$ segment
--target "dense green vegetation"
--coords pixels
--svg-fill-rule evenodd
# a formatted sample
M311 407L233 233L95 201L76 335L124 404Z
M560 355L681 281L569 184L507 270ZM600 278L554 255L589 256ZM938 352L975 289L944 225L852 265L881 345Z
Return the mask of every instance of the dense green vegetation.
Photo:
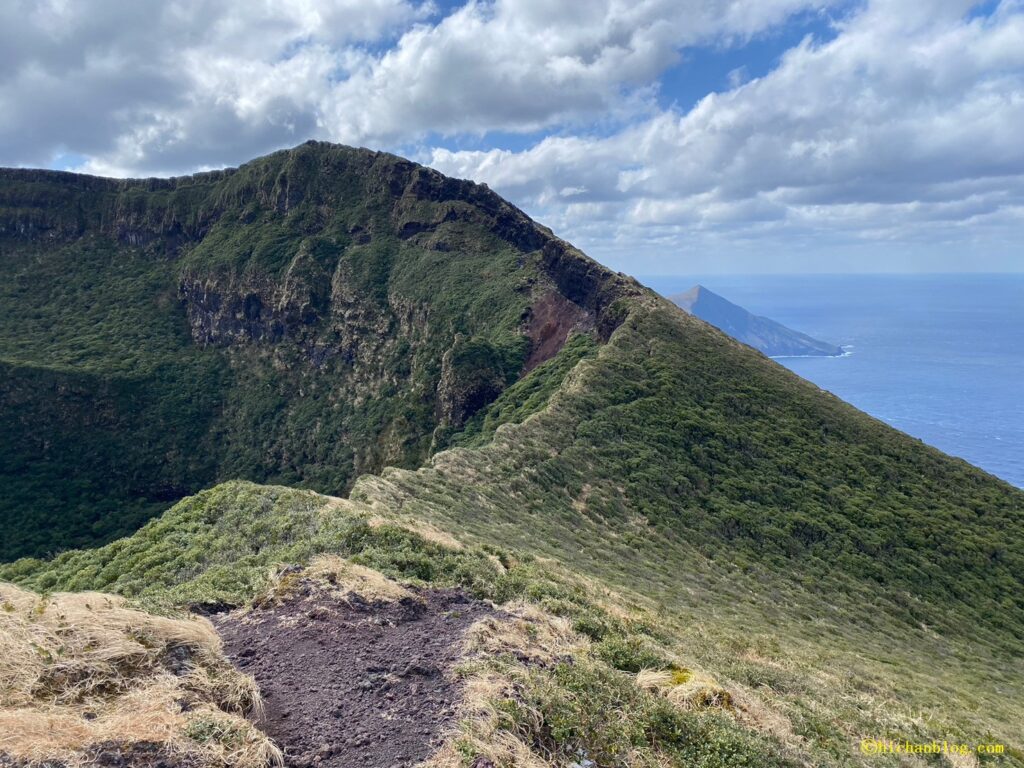
M726 714L716 711L683 711L664 698L639 690L630 677L604 663L560 663L552 670L534 671L526 679L524 702L507 702L507 717L518 728L526 730L538 745L538 751L555 756L570 764L585 757L602 766L623 764L629 752L639 747L648 753L640 765L663 766L666 756L674 765L708 768L746 766L768 768L801 765L800 759L785 758L771 739L742 730Z
M170 264L129 252L121 253L114 241L99 236L48 249L33 241L16 248L8 241L0 250L4 279L0 281L0 371L0 431L6 436L0 458L0 480L5 490L0 501L0 559L24 552L46 553L125 536L181 495L216 480L215 464L207 437L232 376L225 362L191 344L187 322L178 305Z
M451 437L450 445L469 446L485 444L500 425L511 423L519 423L544 408L572 369L579 361L594 354L599 346L590 336L580 334L569 339L559 354L504 390L498 398L489 406L476 412L458 433Z
M493 546L456 549L428 539L396 524L372 524L365 510L304 491L234 481L185 499L129 538L90 551L63 553L42 572L31 560L0 568L0 579L18 579L40 591L100 589L133 597L138 605L163 613L179 606L239 605L265 593L280 563L306 563L314 554L334 553L408 583L441 587L457 586L500 604L526 599L572 621L574 629L595 640L593 654L546 669L500 658L487 661L489 668L519 678L524 698L499 702L504 709L502 727L534 744L538 753L570 760L585 755L603 765L622 759L632 750L650 753L651 765L657 765L656 754L670 754L686 764L725 768L737 765L792 766L773 739L747 731L714 707L682 711L663 698L637 688L633 675L643 669L676 669L652 624L619 618L600 606L589 589L558 568Z
M677 719L615 674L670 668L669 656L693 659L739 692L769 703L771 731L802 747L812 765L906 764L855 753L858 738L1001 740L1018 750L1024 699L1024 493L866 416L660 299L565 248L487 192L385 156L320 147L275 155L228 174L135 187L88 181L113 200L105 209L93 196L73 217L49 199L50 177L30 183L4 215L59 234L57 246L10 232L0 238L4 293L2 424L14 449L2 458L7 493L0 517L6 556L95 542L132 529L167 499L223 478L248 478L350 494L344 501L304 491L230 483L186 499L130 537L101 547L0 566L0 577L42 590L102 588L162 606L243 601L260 589L273 566L335 552L397 577L460 586L500 602L523 596L562 616L593 640L585 665L552 666L524 686L506 725L565 762L578 742L613 765L618 750L654 748L680 765L773 764L774 746L753 741L721 712ZM534 299L554 291L588 315L557 354L522 376ZM617 626L592 597L611 587L654 617L646 628ZM371 524L371 515L452 531L473 546L454 551L395 526ZM626 730L595 713L603 707L637 713ZM559 569L571 568L590 586L585 600ZM61 285L49 292L39 289L40 274ZM121 294L134 306L104 311Z
M264 588L274 567L282 563L306 563L313 555L327 552L342 555L392 576L447 586L458 584L487 597L511 597L511 589L484 549L453 551L396 526L373 526L350 506L336 504L311 491L238 482L225 483L185 499L129 537L98 548L62 553L40 570L41 562L26 559L0 567L5 580L17 580L40 592L98 590L134 597L166 610L176 605L240 605Z
M782 701L795 732L824 746L835 760L850 754L850 740L858 733L914 734L922 738L954 733L975 741L987 730L1011 740L1024 713L1024 589L1024 493L885 426L653 298L638 303L612 340L571 371L547 408L522 424L497 431L486 446L440 454L418 472L395 471L357 481L350 498L377 508L399 509L406 519L428 520L470 537L556 558L602 582L653 600L687 652L743 685L768 689ZM921 707L930 711L927 725L914 719Z
M64 553L50 563L26 560L0 567L0 580L12 580L41 591L99 589L127 595L151 610L175 612L177 606L237 605L262 594L283 563L307 563L315 554L334 553L416 585L458 586L501 604L524 599L569 622L592 642L585 657L552 665L531 665L514 658L489 661L485 668L517 680L517 696L498 701L501 727L532 745L545 757L570 760L583 754L614 764L617 756L650 750L650 764L705 765L913 765L858 754L851 740L864 735L925 741L947 738L974 743L984 738L1017 749L1014 728L1021 711L1019 664L977 641L915 629L901 617L879 613L867 628L831 612L818 593L802 595L777 574L759 588L784 603L789 621L777 623L742 606L739 623L726 610L735 598L719 583L714 591L684 571L685 552L667 547L647 554L634 542L635 555L671 557L672 585L690 596L670 602L644 593L669 586L653 561L635 572L633 587L622 595L640 615L631 620L606 605L604 584L618 579L615 564L607 560L601 570L588 560L570 560L600 578L582 581L559 564L487 543L459 549L372 514L382 510L298 490L236 482L216 487L184 500L129 538L96 549ZM692 659L745 698L743 712L764 715L776 730L744 726L723 706L680 711L660 697L638 689L632 676L641 670L667 670L674 675L690 675L679 659ZM609 527L584 532L584 540L595 549L618 532ZM991 765L1024 765L1012 750ZM794 625L796 618L820 634L808 640ZM926 722L914 714L923 706L931 712Z
M621 530L621 544L643 550L684 547L737 574L785 573L788 578L838 595L867 595L908 620L961 629L968 623L997 631L1024 632L1024 493L876 421L659 302L636 310L610 344L579 366L549 409L520 428L499 434L486 449L437 457L436 469L387 473L390 494L399 494L409 514L454 522L490 537L498 519L516 526L517 544L563 554L573 548L557 530L591 523ZM372 502L381 484L367 478L365 488L358 482L352 497ZM610 557L628 572L637 558ZM476 478L470 486L459 481L464 475ZM604 556L586 552L585 561Z
M0 422L7 440L0 462L0 560L101 543L131 532L168 503L221 479L244 478L344 494L357 475L389 465L415 467L518 378L532 346L524 326L532 301L557 289L541 263L540 249L552 237L485 188L449 179L393 156L326 145L307 145L255 161L237 170L178 179L121 182L47 172L0 172L0 362L6 373L0 385Z

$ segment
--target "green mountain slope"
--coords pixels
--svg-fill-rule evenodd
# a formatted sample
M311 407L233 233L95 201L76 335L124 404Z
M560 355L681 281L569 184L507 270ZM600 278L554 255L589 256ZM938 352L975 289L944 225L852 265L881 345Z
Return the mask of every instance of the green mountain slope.
M615 323L604 310L620 295L639 290L633 283L601 271L484 187L451 179L391 155L311 143L228 171L170 180L116 181L49 172L0 170L0 367L0 422L8 439L0 470L6 492L0 505L0 559L102 542L129 532L172 500L216 481L238 477L345 493L357 475L389 465L416 466L520 375L557 354L571 331L604 339Z
M1010 751L981 764L1024 765L1019 728L1024 712L1024 493L853 409L667 302L598 266L554 239L520 259L480 261L461 284L462 307L490 294L487 312L460 314L461 330L425 343L435 362L431 411L419 443L396 466L371 471L352 463L342 487L351 489L346 499L232 482L187 499L130 537L98 548L0 566L0 577L32 588L115 591L153 604L238 603L259 592L276 563L302 563L323 552L356 558L393 576L464 585L499 601L522 595L586 630L622 675L662 663L639 652L651 639L711 673L737 696L759 703L727 716L764 740L764 765L780 743L795 763L809 765L939 765L937 759L863 755L857 746L862 738L1004 743ZM300 367L301 342L215 311L197 312L210 343L197 345L193 304L179 302L181 361L226 378L215 392L244 397L280 369L305 388L333 371ZM541 556L586 582L595 595L615 593L646 612L650 639L613 633L560 590L512 566ZM192 462L209 449L215 476L236 470L225 406L181 454ZM307 440L293 409L306 395L280 391L282 421L238 419L257 440ZM568 723L544 709L533 724L566 751L576 738L596 749L597 731L578 735L583 706ZM520 298L530 310L502 308L488 291L509 277L499 267L537 280ZM470 555L409 538L389 525L447 530L473 546ZM196 248L172 260L185 287L202 264L214 275L221 252ZM389 291L419 291L399 277L430 249L399 250L387 268ZM85 364L28 362L11 352L12 365L33 375L84 376ZM42 414L22 427L27 438L55 398L27 383L19 396ZM80 417L56 400L54 430L96 412L80 397ZM349 421L354 439L387 443L384 421L355 438L363 422ZM398 381L387 404L410 402L412 373ZM91 396L132 401L132 394L86 382ZM113 421L107 432L114 451L132 449ZM745 751L744 764L719 755L701 765L760 764ZM98 380L131 380L109 367ZM272 454L263 443L252 447L254 460ZM340 149L297 149L331 156ZM462 252L448 250L442 260L458 261ZM212 308L209 290L197 304Z

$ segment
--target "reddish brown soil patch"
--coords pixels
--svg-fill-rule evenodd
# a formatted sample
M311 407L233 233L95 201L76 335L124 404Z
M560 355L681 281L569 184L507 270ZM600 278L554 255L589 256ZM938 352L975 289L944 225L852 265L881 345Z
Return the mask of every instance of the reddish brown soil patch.
M584 309L558 293L553 292L546 295L533 305L527 327L527 331L532 343L531 353L524 366L523 373L527 372L556 355L561 349L573 329L584 330L593 326L593 316Z
M259 726L284 750L287 766L328 768L346 766L410 766L428 757L438 746L443 728L452 721L461 691L451 675L466 628L492 609L456 591L423 591L419 600L407 599L397 603L368 603L352 595L348 601L326 595L309 587L281 604L226 615L216 620L228 655L242 671L255 677L266 703L266 718Z

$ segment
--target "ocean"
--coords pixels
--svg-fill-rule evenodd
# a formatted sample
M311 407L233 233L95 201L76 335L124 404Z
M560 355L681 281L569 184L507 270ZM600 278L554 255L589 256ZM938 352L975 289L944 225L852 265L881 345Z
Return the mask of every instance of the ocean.
M952 455L957 456L1017 486L1024 487L1024 274L944 274L940 275L806 275L651 277L638 279L667 296L699 283L753 313L768 317L814 337L843 346L849 354L836 358L777 358L777 362L873 416Z

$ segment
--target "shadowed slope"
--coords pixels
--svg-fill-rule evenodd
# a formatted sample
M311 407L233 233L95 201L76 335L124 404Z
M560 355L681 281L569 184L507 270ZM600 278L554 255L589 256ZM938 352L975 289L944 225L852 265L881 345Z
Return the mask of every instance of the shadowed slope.
M171 500L222 479L237 477L344 493L357 475L389 465L416 466L524 373L555 357L572 333L605 340L617 321L607 310L617 298L640 289L589 260L484 187L450 178L392 155L311 142L232 170L167 180L121 181L42 171L0 170L0 369L0 425L8 438L0 469L6 492L0 505L0 560L96 543L129 532Z
M986 731L1012 745L1023 710L1022 492L879 423L651 295L637 302L609 342L574 366L543 411L474 435L475 448L445 450L417 471L390 469L360 478L345 501L249 486L237 497L231 487L185 502L126 542L60 557L52 563L21 562L0 573L38 588L100 588L184 599L237 599L257 586L267 564L367 546L364 520L373 515L418 525L428 521L476 543L547 555L657 611L656 630L742 695L771 696L765 718L814 749L816 764L856 764L850 744L863 735L976 740ZM475 581L492 565L405 557L399 539L372 548L371 564L386 562ZM532 389L529 375L493 405L495 421ZM932 713L927 723L915 718L922 707Z
M535 752L550 748L560 761L576 760L578 744L607 755L652 754L664 732L649 724L604 743L616 724L592 719L587 697L599 691L610 712L626 701L652 719L665 712L622 686L621 674L674 667L645 651L654 639L680 657L696 660L726 687L730 698L709 694L712 701L748 701L742 711L702 722L702 736L668 736L673 764L685 764L683 746L731 743L741 718L805 755L807 765L866 765L856 743L862 736L916 740L1001 740L1018 750L1024 699L1024 493L874 420L656 296L605 270L554 239L537 251L492 266L498 283L533 266L537 280L523 296L536 296L536 285L572 304L573 325L552 321L548 305L524 318L515 299L493 316L494 298L472 316L472 335L454 332L424 346L439 364L429 390L403 369L386 403L408 404L429 391L435 415L403 467L356 478L348 499L331 499L309 492L231 482L185 500L128 538L100 548L0 566L0 576L39 589L101 589L172 604L236 604L257 593L275 563L303 563L319 553L337 553L396 576L460 585L492 599L526 596L573 620L617 673L560 670L560 684L531 700L515 688L507 695L521 719L509 720ZM609 633L607 615L595 618L563 591L523 573L521 563L542 554L579 573L596 595L621 590L627 603L650 610L641 637ZM228 344L230 369L264 385L261 370L295 372L244 322L248 342ZM321 426L271 419L267 434L303 444ZM392 521L423 530L447 530L473 546L462 550L402 531ZM323 373L288 380L301 388L296 400L281 397L269 412L291 414ZM526 350L548 349L541 336L554 330L568 337L547 361L531 360ZM502 350L518 349L516 381L500 378ZM261 443L252 449L261 455L282 456ZM288 352L297 361L307 348L293 343ZM414 228L413 239L440 231ZM432 447L460 446L425 457ZM216 272L216 252L203 259ZM709 736L722 721L725 737ZM1006 764L1022 764L1019 751Z

